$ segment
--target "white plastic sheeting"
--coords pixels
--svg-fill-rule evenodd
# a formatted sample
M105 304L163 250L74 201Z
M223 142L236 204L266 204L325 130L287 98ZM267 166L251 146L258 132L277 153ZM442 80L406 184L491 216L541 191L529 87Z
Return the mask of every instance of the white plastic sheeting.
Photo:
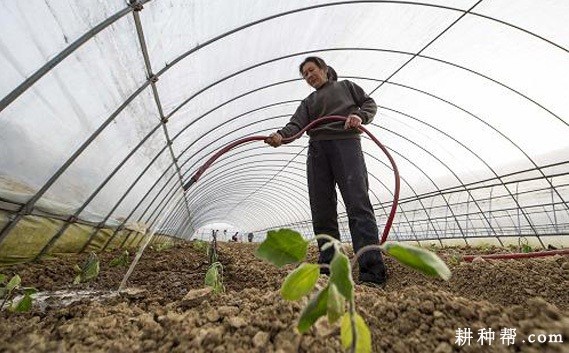
M400 1L145 1L142 10L134 12L125 1L0 1L0 110L0 199L12 213L25 206L56 214L75 214L84 221L110 223L127 218L151 224L169 210L163 230L186 238L207 223L226 222L248 232L288 225L310 233L304 163L307 138L276 150L254 142L227 153L184 195L182 187L212 153L235 139L251 135L265 135L284 125L310 90L298 75L298 64L308 55L319 55L335 68L341 79L348 78L362 86L378 102L379 112L369 129L388 147L398 164L402 178L401 207L393 232L401 238L520 234L564 233L568 225L569 115L569 2L564 0ZM393 173L386 159L367 138L363 141L370 174L371 198L382 223L392 200Z

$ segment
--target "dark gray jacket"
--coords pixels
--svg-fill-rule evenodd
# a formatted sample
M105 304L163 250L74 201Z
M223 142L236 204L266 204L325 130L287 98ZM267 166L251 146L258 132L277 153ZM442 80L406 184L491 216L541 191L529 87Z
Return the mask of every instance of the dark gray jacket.
M371 122L376 113L377 109L375 101L366 94L361 87L350 81L345 80L343 81L329 81L302 101L287 125L277 132L284 137L290 137L297 133L304 127L312 121L323 116L338 115L346 117L351 114L357 115L362 119L362 124L367 124ZM310 140L328 140L352 138L359 138L360 132L356 129L351 129L345 130L343 126L344 122L331 122L316 127L309 131Z

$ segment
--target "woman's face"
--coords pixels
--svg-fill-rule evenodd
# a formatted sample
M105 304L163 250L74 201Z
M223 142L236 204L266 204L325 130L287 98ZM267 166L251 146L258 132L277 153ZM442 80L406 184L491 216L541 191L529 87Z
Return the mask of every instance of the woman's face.
M327 72L319 67L313 62L309 61L302 67L302 75L308 84L314 88L317 89L327 82Z

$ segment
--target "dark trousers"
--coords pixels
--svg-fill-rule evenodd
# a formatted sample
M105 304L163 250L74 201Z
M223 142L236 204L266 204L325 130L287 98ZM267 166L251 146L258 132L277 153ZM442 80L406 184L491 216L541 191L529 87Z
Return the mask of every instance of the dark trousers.
M368 195L368 176L364 158L359 139L342 139L338 140L310 141L307 162L307 175L313 225L315 235L326 234L340 240L337 216L337 196L335 186L337 184L343 198L347 213L354 252L367 245L379 244L378 230L373 209ZM372 250L364 253L358 260L360 268L360 281L384 281L386 273L381 251ZM320 252L319 263L330 263L334 254L333 247ZM319 238L318 244L320 249L327 241Z

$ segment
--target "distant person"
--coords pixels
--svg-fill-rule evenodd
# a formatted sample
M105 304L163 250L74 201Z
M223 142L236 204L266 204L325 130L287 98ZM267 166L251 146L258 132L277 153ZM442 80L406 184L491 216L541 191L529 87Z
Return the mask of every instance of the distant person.
M232 237L232 241L234 242L238 242L238 232L236 232Z
M249 232L247 236L248 240L248 242L252 242L254 237L254 234L251 232Z

